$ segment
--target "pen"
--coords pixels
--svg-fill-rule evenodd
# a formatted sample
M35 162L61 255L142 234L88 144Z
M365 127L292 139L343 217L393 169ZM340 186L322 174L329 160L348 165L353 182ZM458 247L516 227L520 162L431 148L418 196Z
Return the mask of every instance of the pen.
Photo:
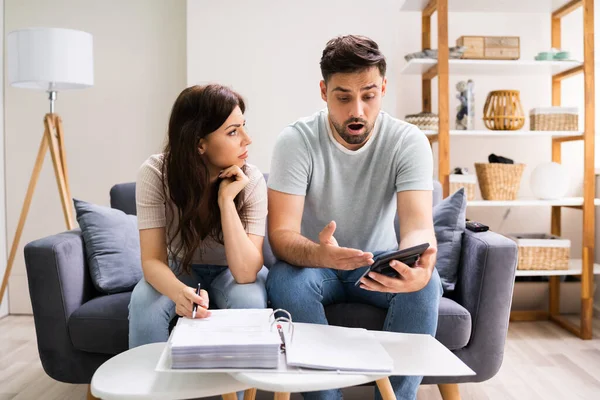
M198 304L194 302L193 307L192 315L192 319L194 319L196 315ZM201 287L201 283L198 283L197 286L196 294L199 295L200 295Z

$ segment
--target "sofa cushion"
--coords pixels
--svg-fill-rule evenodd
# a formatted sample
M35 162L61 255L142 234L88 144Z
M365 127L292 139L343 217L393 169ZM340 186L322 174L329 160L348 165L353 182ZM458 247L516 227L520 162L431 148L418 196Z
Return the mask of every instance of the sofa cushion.
M77 220L80 226L84 240L90 273L92 281L97 290L106 294L112 294L132 290L142 276L139 236L137 224L137 217L126 214L122 211L108 207L97 205L80 200L74 198L74 203L77 215Z
M461 251L462 239L465 230L466 220L466 213L467 199L463 188L460 189L437 204L433 209L434 228L437 242L437 256L436 267L440 276L445 294L451 293L454 289L456 284Z
M82 351L115 355L128 350L128 335L129 329L128 308L131 292L100 296L88 301L71 314L68 324L69 334L74 347Z
M460 349L466 346L469 340L471 333L471 317L469 312L463 307L451 299L443 297L440 301L438 323L436 338L450 350ZM373 330L382 330L385 320L388 311L371 305L355 303L341 303L330 305L325 308L327 318L330 324L339 326L350 327L358 327Z

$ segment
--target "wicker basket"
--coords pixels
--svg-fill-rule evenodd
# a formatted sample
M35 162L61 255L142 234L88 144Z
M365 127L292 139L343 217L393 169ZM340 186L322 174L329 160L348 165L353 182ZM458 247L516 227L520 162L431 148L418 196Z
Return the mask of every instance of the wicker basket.
M515 241L518 247L518 261L517 270L564 270L569 268L570 248L570 241L557 236L542 233L538 234L510 234L506 236Z
M530 111L530 130L545 131L578 131L578 115L577 108L567 107L545 107L543 108L535 108Z
M516 90L500 90L489 92L485 102L483 120L486 127L491 130L517 130L522 128L525 122L525 117L520 100L520 92Z
M418 114L406 115L405 117L405 121L414 125L418 127L419 129L427 131L429 130L433 131L437 131L439 126L439 118L437 114L431 113L427 113L423 112Z
M521 179L525 164L479 163L475 163L476 174L483 200L515 200L519 190Z
M465 192L468 202L475 199L476 185L476 179L475 175L471 174L467 175L455 174L449 174L449 191L451 194L454 193L464 186Z

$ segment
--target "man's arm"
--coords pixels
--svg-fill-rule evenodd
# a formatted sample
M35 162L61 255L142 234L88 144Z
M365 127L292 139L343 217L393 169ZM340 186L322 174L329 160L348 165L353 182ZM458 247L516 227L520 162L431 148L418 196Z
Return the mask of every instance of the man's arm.
M437 247L437 243L434 230L433 219L432 191L403 191L397 193L397 209L400 228L400 238L399 249L411 247L425 242L429 243L431 247Z
M396 260L389 263L399 274L401 278L392 278L373 272L369 274L371 279L363 278L361 287L368 290L394 293L419 291L428 284L435 266L437 251L437 243L433 224L432 195L431 191L410 190L397 193L397 203L400 231L400 238L399 249L403 249L427 242L431 245L422 255L419 260L412 268Z
M319 234L319 243L314 242L301 235L301 225L305 196L289 194L270 189L268 189L268 206L269 210L268 227L269 240L273 251L276 257L296 266L332 268L337 269L353 269L373 263L373 254L354 249L339 247L333 235L336 227L335 222L331 221Z

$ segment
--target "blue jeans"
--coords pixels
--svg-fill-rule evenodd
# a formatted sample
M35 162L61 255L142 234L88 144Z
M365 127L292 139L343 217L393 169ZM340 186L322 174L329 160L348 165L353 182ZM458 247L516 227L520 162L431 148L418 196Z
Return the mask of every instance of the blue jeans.
M210 308L226 309L233 308L267 308L267 296L265 287L268 271L264 266L260 270L254 283L246 284L240 284L236 283L228 267L224 266L193 264L191 270L191 274L181 274L177 277L188 286L197 287L197 282L201 283L203 289L208 291L210 298ZM144 344L167 341L169 334L169 324L175 316L175 303L167 297L160 293L143 278L142 278L134 288L129 305L129 347L133 348Z
M439 304L443 291L438 273L435 269L430 281L425 288L416 292L394 294L368 291L354 286L357 279L363 274L367 267L363 267L352 271L344 271L321 268L301 268L279 261L270 269L267 281L267 291L272 308L284 308L291 313L293 321L308 323L328 324L324 308L330 304L347 302L364 303L388 310L384 325L384 331L428 334L435 336L437 325ZM418 376L401 377L395 376L390 378L397 400L414 400L422 378ZM303 393L304 400L337 400L342 398L341 390L329 390ZM376 387L375 398L381 400L381 395Z

